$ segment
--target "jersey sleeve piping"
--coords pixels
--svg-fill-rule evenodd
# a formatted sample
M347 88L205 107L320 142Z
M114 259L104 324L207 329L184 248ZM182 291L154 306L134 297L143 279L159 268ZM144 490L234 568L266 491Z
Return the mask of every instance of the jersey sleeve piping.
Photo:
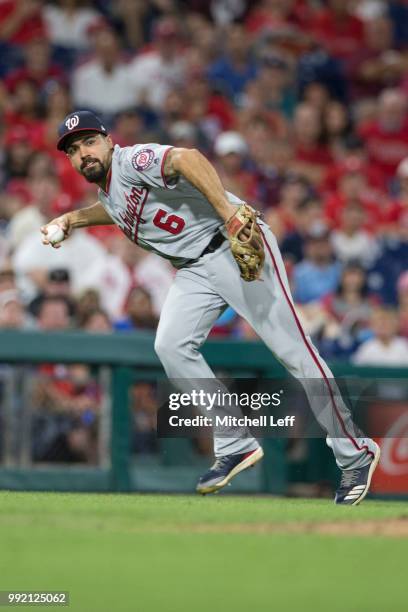
M166 189L171 189L175 186L170 185L167 181L164 171L165 163L168 155L170 151L174 148L173 146L169 146L167 150L165 152L162 159L161 168L161 174L163 182L164 185Z

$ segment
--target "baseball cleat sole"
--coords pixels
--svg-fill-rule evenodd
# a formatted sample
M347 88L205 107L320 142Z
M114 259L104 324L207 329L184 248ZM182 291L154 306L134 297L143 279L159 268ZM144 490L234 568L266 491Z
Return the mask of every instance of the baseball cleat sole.
M214 493L218 493L221 489L228 485L233 478L241 472L246 469L253 466L263 458L264 453L261 447L258 447L257 449L248 455L227 474L224 479L219 482L215 484L206 486L202 486L198 485L196 489L197 492L203 495Z
M371 463L368 475L366 487L361 495L355 502L350 505L355 506L360 504L364 499L368 493L373 475L378 464L380 459L381 453L380 447L377 444L375 455L373 460Z
M375 450L373 459L368 465L363 467L349 470L343 470L340 485L335 494L335 504L340 505L357 506L364 500L369 490L373 474L380 460L380 447L375 443Z

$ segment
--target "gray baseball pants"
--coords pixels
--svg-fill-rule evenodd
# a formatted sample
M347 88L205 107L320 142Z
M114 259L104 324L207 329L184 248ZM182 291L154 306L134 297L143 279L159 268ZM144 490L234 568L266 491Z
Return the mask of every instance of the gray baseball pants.
M265 247L265 266L260 280L247 283L240 278L238 267L232 255L227 241L213 253L206 254L194 263L178 271L163 307L156 337L155 348L169 379L180 379L180 391L186 391L185 380L212 379L216 382L214 374L199 351L216 320L228 304L249 323L275 356L302 384L313 412L319 423L327 433L327 443L333 450L338 467L342 469L358 468L370 463L375 451L374 442L368 438L356 437L350 413L342 399L332 373L302 328L294 307L285 269L275 237L266 224L261 223ZM214 437L214 452L217 457L229 454L245 453L257 449L259 443L245 431L238 433L234 430L229 437ZM318 383L318 394L314 382Z

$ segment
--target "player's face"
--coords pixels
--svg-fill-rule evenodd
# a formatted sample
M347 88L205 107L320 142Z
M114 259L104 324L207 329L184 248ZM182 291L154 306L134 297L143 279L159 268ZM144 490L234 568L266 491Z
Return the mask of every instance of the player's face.
M74 168L90 183L100 183L104 181L111 164L113 145L111 138L107 135L106 137L98 133L93 132L82 136L71 141L66 148L66 152Z

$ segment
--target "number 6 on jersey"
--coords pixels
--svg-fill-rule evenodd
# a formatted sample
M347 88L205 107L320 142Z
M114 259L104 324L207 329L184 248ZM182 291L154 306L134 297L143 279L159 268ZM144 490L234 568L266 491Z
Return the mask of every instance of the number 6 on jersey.
M153 220L153 224L158 227L174 235L178 235L182 231L185 226L185 222L184 219L174 214L168 214L164 209L159 209L156 214Z

